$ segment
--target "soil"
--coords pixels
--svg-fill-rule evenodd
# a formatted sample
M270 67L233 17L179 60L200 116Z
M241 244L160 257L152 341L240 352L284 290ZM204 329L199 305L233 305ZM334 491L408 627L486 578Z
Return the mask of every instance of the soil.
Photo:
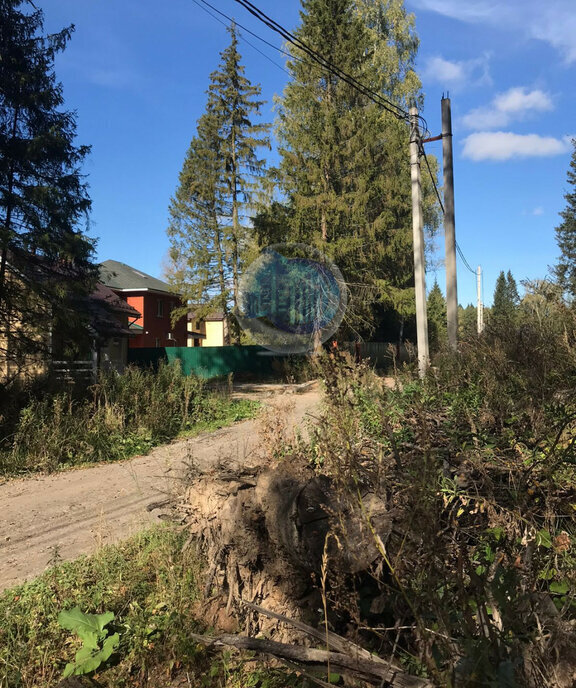
M91 553L103 545L125 539L162 518L162 509L154 508L180 492L188 466L192 463L201 467L203 472L219 465L253 465L257 462L260 442L272 433L303 431L316 414L320 398L319 385L314 383L310 385L242 385L235 390L236 395L261 400L267 408L256 419L240 422L220 430L158 447L149 454L126 461L70 470L60 473L10 481L0 486L0 503L2 507L2 519L0 523L0 591L35 577L57 561L71 560L82 554Z

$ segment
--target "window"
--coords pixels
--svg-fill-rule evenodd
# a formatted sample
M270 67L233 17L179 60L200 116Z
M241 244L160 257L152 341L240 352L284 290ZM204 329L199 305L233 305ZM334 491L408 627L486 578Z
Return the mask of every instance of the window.
M159 299L157 301L157 317L163 317L164 315L164 304L163 300Z

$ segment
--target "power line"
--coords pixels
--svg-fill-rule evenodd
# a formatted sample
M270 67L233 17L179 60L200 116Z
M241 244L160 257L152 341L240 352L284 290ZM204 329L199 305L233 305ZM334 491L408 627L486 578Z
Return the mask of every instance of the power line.
M212 5L206 0L192 0L194 3L220 23L225 26L229 26L212 13L208 8L225 18L231 23L235 24L243 30L256 38L265 44L282 54L291 57L289 53L267 41L254 32L244 26ZM249 41L246 37L239 33L240 37L249 45L273 64L290 76L290 72L281 65L275 61Z
M418 141L421 155L424 157L425 161L429 174L431 180L440 206L444 215L445 212L444 205L437 186L435 178L431 170L428 158L423 146L423 144L421 140Z
M443 213L445 213L444 205L443 204L436 181L432 173L428 158L421 141L419 141L420 151L425 160L426 164L438 201ZM471 273L476 274L475 270L471 268L462 251L460 247L456 241L456 249L462 261L465 266Z
M464 255L460 247L456 241L456 248L459 255L466 268L472 273L476 276L476 270L472 269L469 264Z
M328 71L344 81L378 105L400 120L409 121L409 114L400 106L387 99L349 74L338 67L309 46L259 9L248 0L234 0L260 21L280 35L287 41L306 54L315 62ZM423 117L418 117L427 131L427 125Z

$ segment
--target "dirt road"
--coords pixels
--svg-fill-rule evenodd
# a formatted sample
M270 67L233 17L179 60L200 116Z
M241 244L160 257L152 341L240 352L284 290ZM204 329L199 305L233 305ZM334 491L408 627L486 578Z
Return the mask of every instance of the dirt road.
M125 538L150 524L158 521L158 510L148 511L146 507L177 491L187 463L193 461L204 467L223 461L249 464L258 460L258 446L262 433L263 422L261 418L242 422L215 432L184 440L179 440L154 450L149 454L123 462L67 471L53 475L15 480L0 486L0 591L36 576L55 560L70 560L81 554L93 551L101 545ZM260 399L270 410L267 417L273 422L284 422L289 430L305 427L308 413L314 413L321 396L317 385L300 390L292 386L262 385L243 389L240 395Z

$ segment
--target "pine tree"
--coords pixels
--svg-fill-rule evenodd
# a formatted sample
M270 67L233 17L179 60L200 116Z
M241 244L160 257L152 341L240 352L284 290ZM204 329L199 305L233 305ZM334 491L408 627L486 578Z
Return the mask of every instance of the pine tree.
M520 300L516 282L510 271L506 274L501 270L496 282L493 300L493 305L491 310L490 317L493 322L509 322L513 321L517 313Z
M93 245L78 228L79 221L87 215L91 203L79 168L90 147L74 145L76 124L74 113L62 110L63 94L54 72L54 60L57 53L64 50L73 30L73 25L53 35L43 35L43 15L40 10L24 11L35 7L20 0L0 0L0 345L3 355L17 364L28 355L48 353L48 331L58 330L63 338L77 341L81 331L81 315L74 307L79 297L90 292L96 278L96 270L92 262Z
M168 232L170 243L170 279L175 288L183 297L184 306L174 311L174 317L185 315L189 304L193 306L198 320L214 310L221 310L225 318L229 319L231 295L230 280L231 270L227 254L227 236L221 224L223 213L222 169L221 140L219 134L219 119L213 112L208 111L198 120L196 136L191 141L179 179L179 185L169 207L170 221Z
M413 302L413 267L411 225L411 196L408 154L408 127L348 84L311 61L304 53L292 47L288 66L294 78L286 87L277 109L281 159L279 179L289 205L287 234L292 240L307 242L327 253L340 268L353 293L346 318L349 328L369 332L374 326L376 303L404 313L407 299ZM402 103L418 99L420 84L412 69L417 42L400 0L367 0L353 4L348 0L303 0L302 23L295 33L300 39L342 69L373 89ZM432 227L437 220L427 193L427 219ZM271 213L258 224L276 227Z
M458 310L459 336L460 340L469 340L477 334L477 307L469 303L466 307L459 305ZM487 309L485 309L485 314L487 314Z
M434 284L428 295L427 302L427 313L428 323L429 343L430 351L435 352L439 350L446 338L447 334L447 324L446 301L436 279Z
M267 136L269 125L253 123L251 117L259 114L263 101L258 100L260 88L252 84L244 75L235 27L230 26L231 44L222 52L219 69L211 75L206 110L198 123L197 134L190 146L179 180L179 186L170 206L170 222L168 233L171 242L172 284L185 300L199 305L198 316L203 316L216 307L223 311L228 320L231 332L237 341L239 334L229 314L238 304L239 279L247 250L252 239L248 216L259 187L258 181L264 171L264 161L257 157L258 147L270 147ZM174 312L175 317L181 315L184 308Z
M509 303L513 309L517 309L520 302L520 298L519 295L516 281L512 274L510 270L508 270L506 278L506 288L507 298Z
M555 274L559 284L567 295L572 299L576 298L576 139L572 139L574 149L566 179L572 189L565 194L566 207L560 214L563 222L555 229L557 243L561 254L555 269Z

